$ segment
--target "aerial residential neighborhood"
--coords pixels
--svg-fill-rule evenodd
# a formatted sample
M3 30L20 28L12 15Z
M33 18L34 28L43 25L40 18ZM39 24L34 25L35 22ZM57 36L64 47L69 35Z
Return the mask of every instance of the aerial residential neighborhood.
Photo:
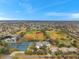
M20 54L25 55L23 56L30 55L36 55L40 56L38 55L47 56L70 56L68 55L74 56L72 55L78 56L79 54L79 39L78 35L79 31L78 32L79 26L78 26L79 24L76 22L62 22L64 23L60 22L29 22L31 21L27 22L28 21L24 22L22 21L21 23L20 21L14 22L16 21L10 22L4 22L4 21L0 23L0 27L1 25L0 30L1 28L0 37L0 54L3 55L9 55L11 57L15 58L17 57L18 59L20 58ZM18 58L17 56L18 53Z
M79 59L79 0L0 0L0 59Z

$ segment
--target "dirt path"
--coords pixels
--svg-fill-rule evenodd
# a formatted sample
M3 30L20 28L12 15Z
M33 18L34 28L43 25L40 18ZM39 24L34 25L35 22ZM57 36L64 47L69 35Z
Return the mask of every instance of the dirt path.
M13 58L8 55L2 55L1 57L0 55L0 59L11 59Z

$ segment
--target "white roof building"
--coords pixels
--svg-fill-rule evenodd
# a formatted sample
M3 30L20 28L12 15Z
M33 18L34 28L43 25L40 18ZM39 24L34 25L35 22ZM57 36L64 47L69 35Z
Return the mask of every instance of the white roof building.
M4 41L8 43L16 43L16 38L14 37L12 38L6 38Z

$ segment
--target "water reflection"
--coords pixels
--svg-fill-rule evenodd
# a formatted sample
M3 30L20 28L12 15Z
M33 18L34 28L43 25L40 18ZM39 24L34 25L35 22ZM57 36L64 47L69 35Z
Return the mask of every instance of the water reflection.
M22 51L26 49L28 49L26 48L34 42L23 42L18 44L16 43L10 43L9 46L10 48L14 48L18 50Z

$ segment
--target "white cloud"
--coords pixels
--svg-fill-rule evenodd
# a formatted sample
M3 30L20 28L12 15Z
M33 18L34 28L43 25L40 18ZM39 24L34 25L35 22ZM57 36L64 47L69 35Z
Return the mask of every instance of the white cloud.
M68 13L63 13L59 12L61 13L57 12L47 12L46 15L49 16L64 16L71 15Z
M16 10L15 13L20 13L21 11L20 10Z
M14 18L4 17L0 17L0 20L5 20L3 21L8 20L26 20L23 18Z
M27 13L32 13L33 11L33 5L32 7L31 3L27 2L19 2L19 6Z
M40 11L47 8L54 7L54 10L58 5L58 8L60 4L61 6L70 2L72 1L70 0L62 0L59 2L56 1L56 2L49 1L52 3L49 3L40 7L35 9L35 13L36 11Z
M55 12L48 12L44 14L47 16L56 17L60 17L58 16L63 17L67 19L79 19L79 13L63 13L59 12L61 13Z
M11 3L11 0L0 0L0 3L3 4L9 4L10 1Z
M32 13L33 9L32 5L30 4L26 4L25 9L28 13Z
M74 18L79 18L79 13L74 13L74 15L73 13L71 17Z
M0 20L12 20L10 18L4 17L0 17Z
M2 12L0 12L0 16L3 15L5 14Z
M21 20L17 18L12 18L4 17L0 17L0 20Z

